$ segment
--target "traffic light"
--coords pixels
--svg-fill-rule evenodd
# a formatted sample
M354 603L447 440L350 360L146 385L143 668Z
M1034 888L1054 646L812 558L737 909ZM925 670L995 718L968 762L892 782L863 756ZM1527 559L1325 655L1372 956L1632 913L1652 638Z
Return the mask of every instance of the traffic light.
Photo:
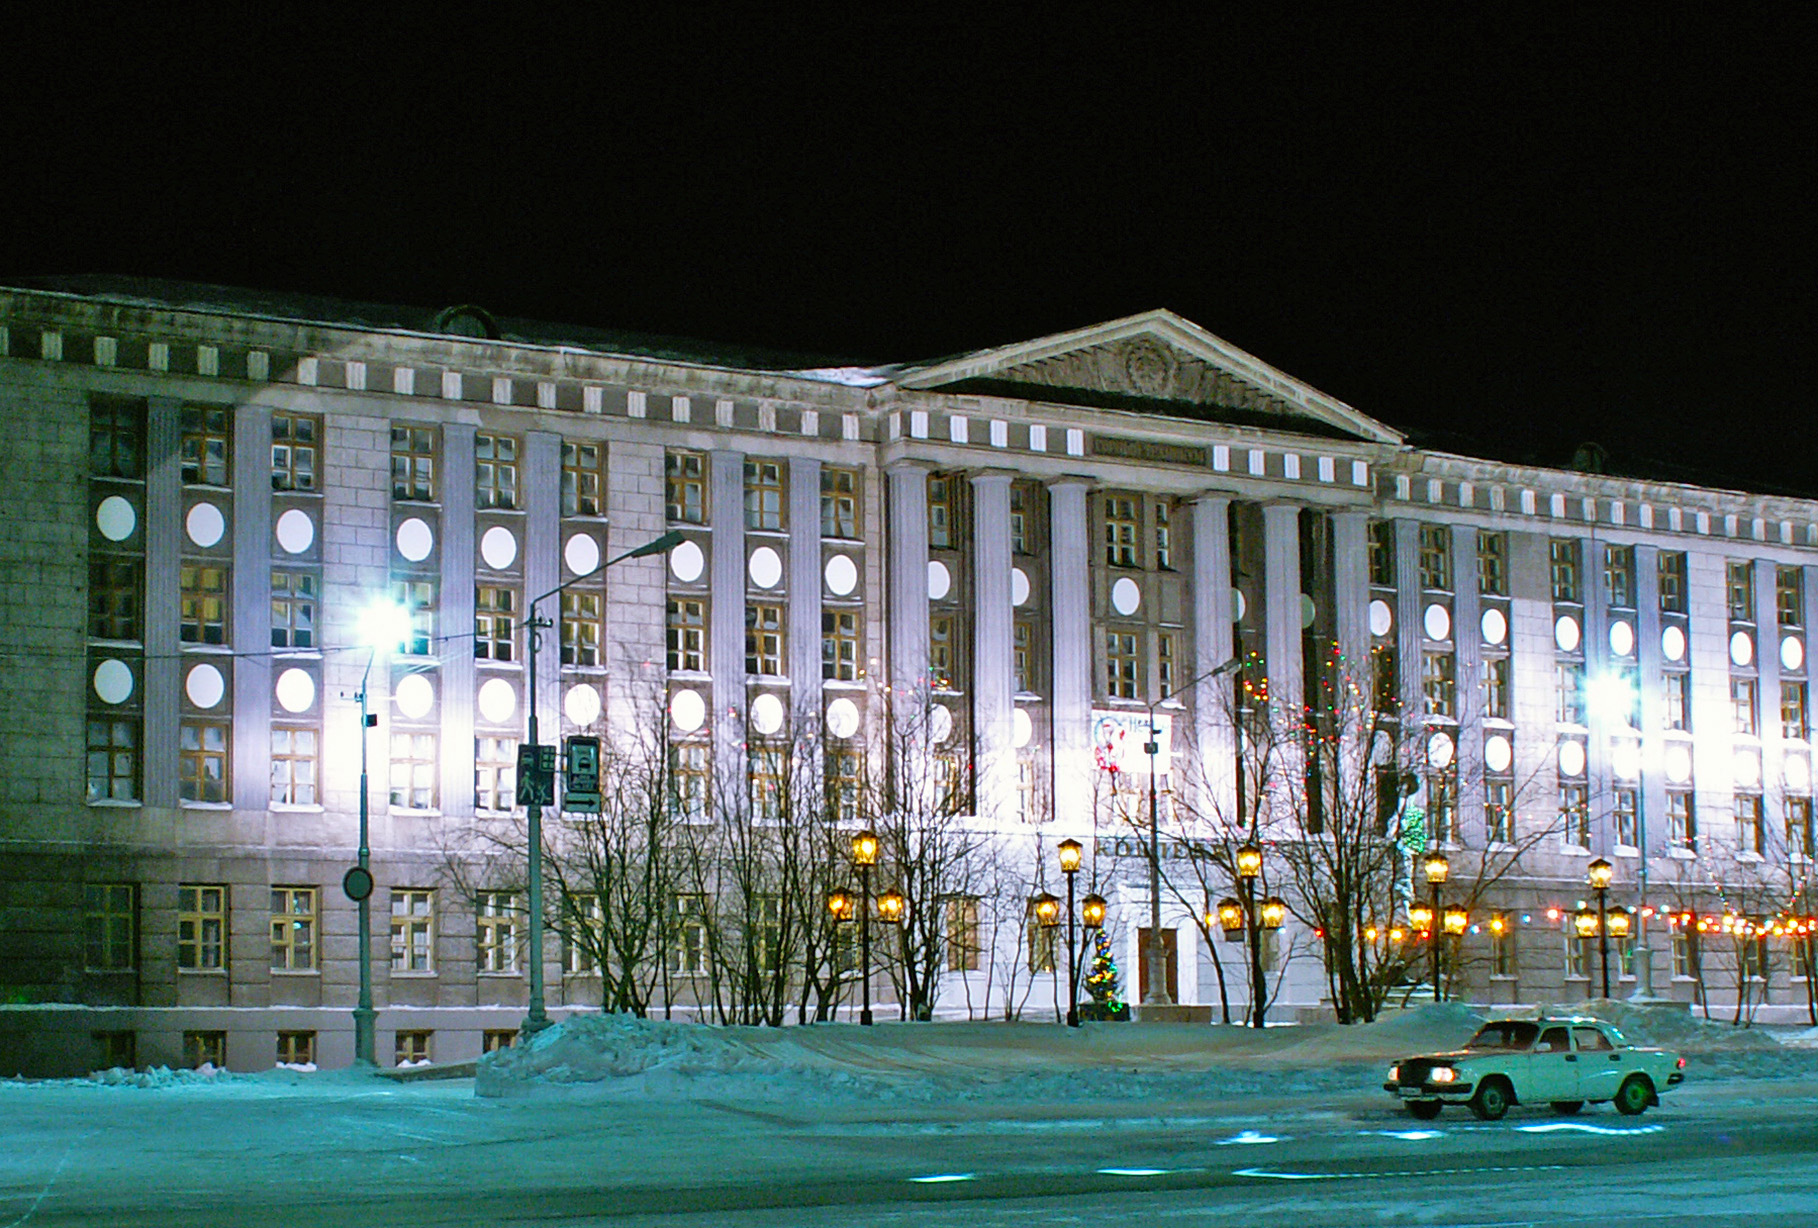
M594 736L578 735L564 739L564 782L562 809L569 811L598 812L601 806L600 785L600 739Z

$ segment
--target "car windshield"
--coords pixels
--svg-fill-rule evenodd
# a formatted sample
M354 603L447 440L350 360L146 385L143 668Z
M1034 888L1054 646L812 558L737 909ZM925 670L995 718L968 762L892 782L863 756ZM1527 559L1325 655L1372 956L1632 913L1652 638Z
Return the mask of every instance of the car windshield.
M1538 1033L1538 1027L1535 1023L1526 1021L1491 1022L1483 1026L1465 1047L1472 1050L1526 1050L1532 1045Z

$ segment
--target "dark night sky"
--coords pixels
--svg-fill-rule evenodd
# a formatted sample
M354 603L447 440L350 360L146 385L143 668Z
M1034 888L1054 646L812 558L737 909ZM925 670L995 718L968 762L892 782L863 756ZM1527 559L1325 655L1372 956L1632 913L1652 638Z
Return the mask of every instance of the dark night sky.
M1594 438L1622 465L1692 472L1711 482L1813 491L1815 133L1811 21L1723 6L1547 10L1483 5L1344 20L1311 9L1264 23L1221 5L1110 20L1101 7L1058 8L1026 23L937 14L676 19L661 27L528 6L484 25L454 6L386 18L286 6L245 21L205 7L126 18L116 8L15 7L0 88L8 118L0 145L0 276L105 271L436 307L475 301L498 313L883 361L938 356L1165 306L1359 408L1439 446L1556 464Z

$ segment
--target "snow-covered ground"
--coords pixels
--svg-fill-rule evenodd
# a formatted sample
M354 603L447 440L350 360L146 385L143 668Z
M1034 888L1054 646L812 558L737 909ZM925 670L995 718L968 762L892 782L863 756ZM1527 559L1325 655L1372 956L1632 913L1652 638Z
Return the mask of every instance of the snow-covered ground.
M477 1078L402 1083L368 1072L110 1072L81 1081L0 1081L0 1228L78 1224L627 1224L983 1224L1293 1222L1297 1228L1375 1223L1730 1223L1748 1214L1818 1223L1809 1177L1818 1148L1818 1030L1752 1031L1614 1004L1595 1004L1637 1041L1666 1044L1688 1055L1688 1083L1639 1120L1596 1109L1569 1120L1529 1107L1491 1124L1451 1111L1435 1123L1413 1123L1379 1088L1385 1063L1416 1052L1456 1047L1477 1023L1468 1009L1447 1005L1394 1013L1367 1027L1056 1026L988 1023L731 1029L594 1017L570 1020L517 1049L485 1058Z

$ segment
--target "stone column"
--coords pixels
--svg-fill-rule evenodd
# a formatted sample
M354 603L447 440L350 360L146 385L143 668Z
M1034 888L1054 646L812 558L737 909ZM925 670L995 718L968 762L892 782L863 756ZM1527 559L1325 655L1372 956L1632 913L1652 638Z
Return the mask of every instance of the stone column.
M273 700L270 647L271 563L273 544L272 505L270 486L271 422L268 407L244 404L235 408L233 494L232 643L236 653L232 671L233 761L231 776L235 809L265 811L270 804L270 731Z
M1064 831L1083 832L1091 827L1095 768L1091 744L1092 650L1089 526L1087 495L1090 483L1084 478L1061 478L1048 486L1050 519L1051 679L1053 819Z
M1333 628L1344 661L1334 682L1337 693L1340 771L1342 777L1335 787L1343 805L1356 806L1360 800L1374 796L1358 777L1366 768L1366 739L1373 707L1372 639L1368 624L1368 609L1371 597L1368 569L1368 512L1359 510L1335 512L1332 517L1334 553Z
M1191 703L1197 763L1177 773L1187 789L1207 791L1199 799L1203 813L1236 822L1234 688L1239 682L1234 677L1206 678L1207 674L1230 661L1235 654L1229 518L1231 498L1223 493L1198 496L1192 503L1192 596L1195 676L1199 678ZM1175 746L1174 753L1181 754L1185 746Z
M1781 683L1780 634L1777 594L1778 567L1773 560L1757 558L1753 564L1755 603L1758 710L1757 723L1761 748L1761 788L1765 826L1770 829L1763 839L1763 856L1784 842L1784 806L1774 804L1784 796L1782 767L1784 752L1780 711ZM1739 847L1748 847L1739 829L1737 834ZM1781 836L1777 840L1770 832L1778 825Z
M608 728L623 747L637 746L668 717L664 706L668 565L665 555L626 559L614 565L606 576L605 635ZM615 558L664 534L667 526L664 492L665 453L662 446L616 441L610 445L610 467L605 481L608 512L605 558Z
M1402 705L1402 741L1408 747L1424 746L1424 739L1420 737L1424 724L1424 698L1422 680L1422 588L1419 563L1419 522L1398 517L1394 522L1396 599L1395 636L1399 693Z
M436 634L445 637L431 647L440 663L439 678L435 679L440 696L440 808L447 817L467 817L473 813L475 760L474 724L477 675L472 641L466 637L475 628L476 543L475 426L453 422L443 427L443 479L441 483L440 570ZM526 603L541 590L526 591L520 599ZM524 699L528 703L529 683L526 678Z
M1470 525L1451 526L1451 562L1453 589L1451 638L1454 648L1456 725L1454 729L1456 790L1452 841L1480 849L1485 843L1483 796L1483 690L1480 684L1482 639L1476 532Z
M1581 547L1581 593L1584 605L1582 648L1586 686L1587 763L1585 780L1593 827L1591 846L1593 853L1607 856L1614 844L1610 816L1614 795L1611 786L1610 759L1610 734L1623 728L1621 720L1608 710L1612 661L1609 631L1612 616L1605 572L1604 543L1592 536L1583 540Z
M562 582L560 519L561 436L535 430L525 436L521 489L527 501L524 535L524 569L526 614L537 613L554 624L541 635L536 680L526 679L527 688L534 685L542 744L560 744L562 721L560 710L560 643L561 595L548 597L535 612L527 609L530 600L550 591Z
M887 574L889 677L894 694L893 719L911 723L926 699L929 644L927 473L919 467L905 464L888 469Z
M972 476L973 498L974 637L972 695L979 815L1003 823L1013 816L1016 792L1016 755L1013 736L1014 678L1012 651L1011 539L1009 522L1011 474L988 471Z
M1270 504L1263 507L1265 574L1265 659L1272 712L1284 733L1299 729L1303 722L1304 678L1302 650L1299 507L1291 504Z
M822 561L820 510L820 461L811 457L791 456L789 463L789 560L787 577L788 615L786 668L791 680L791 729L795 737L818 734L821 708Z
M711 592L708 641L711 676L709 727L713 730L716 787L743 787L745 768L743 756L745 695L744 655L746 571L743 500L743 453L715 449L711 454L710 524L712 529Z
M1659 599L1659 547L1643 545L1636 547L1636 652L1640 731L1640 778L1637 782L1637 836L1644 867L1651 850L1663 847L1665 800L1665 786L1662 768L1665 691L1663 680L1662 623Z
M183 509L179 450L180 430L178 402L163 398L152 398L148 411L146 525L142 795L146 807L175 807L178 803L177 758L181 669L185 663L180 657L180 577Z

